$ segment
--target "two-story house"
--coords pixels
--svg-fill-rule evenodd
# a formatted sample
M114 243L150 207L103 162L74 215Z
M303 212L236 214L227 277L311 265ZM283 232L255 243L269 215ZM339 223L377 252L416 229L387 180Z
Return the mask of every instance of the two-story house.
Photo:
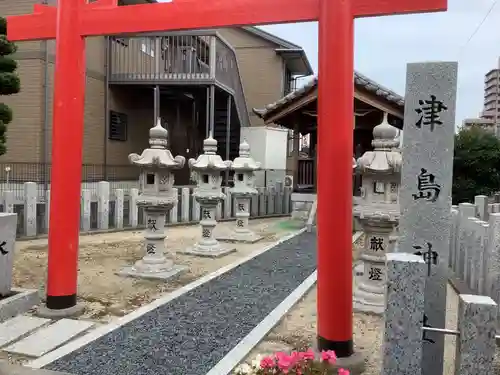
M211 132L219 143L219 152L223 157L232 159L237 156L241 127L263 125L263 121L250 110L276 100L293 89L295 77L309 75L313 72L302 48L254 27L190 31L86 38L87 82L86 86L83 173L84 181L113 180L134 180L138 176L135 168L127 165L127 154L140 151L148 145L148 131L158 116L169 131L172 153L194 158L200 152L203 139ZM53 78L55 55L55 41L32 41L19 43L15 56L21 81L21 93L1 99L13 108L14 118L8 129L7 153L0 157L0 174L9 165L11 182L34 181L46 185L50 180ZM37 0L3 0L0 4L1 16L30 13ZM176 177L178 185L189 183L188 169L180 171ZM120 5L126 6L149 1L143 0L122 0ZM57 0L43 0L47 4L55 4Z

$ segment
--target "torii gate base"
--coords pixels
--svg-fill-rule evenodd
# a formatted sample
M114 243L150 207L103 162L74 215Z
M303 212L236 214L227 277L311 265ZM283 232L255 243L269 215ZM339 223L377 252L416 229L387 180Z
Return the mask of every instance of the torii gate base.
M57 7L35 4L35 14L8 17L8 38L13 41L56 38L56 57L53 118L50 226L46 311L70 313L75 311L77 288L80 198L85 82L85 37L92 36L267 24L319 21L318 161L318 199L317 216L318 238L318 350L335 350L339 358L353 357L352 326L352 175L353 127L353 18L395 14L442 11L447 9L447 0L226 0L213 1L193 0L175 0L169 3L144 4L118 7L117 0L100 0L87 4L87 0L58 0Z

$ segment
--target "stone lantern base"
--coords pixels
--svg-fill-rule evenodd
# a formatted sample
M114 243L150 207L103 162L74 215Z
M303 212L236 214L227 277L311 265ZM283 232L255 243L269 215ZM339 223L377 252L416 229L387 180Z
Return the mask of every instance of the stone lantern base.
M385 309L385 298L383 294L372 292L366 292L357 288L353 301L353 308L355 311L380 315L384 313Z
M195 245L184 250L179 251L179 253L190 255L205 257L218 258L237 250L234 246L223 247L214 236L214 230L217 224L216 217L216 210L219 203L224 196L217 195L212 197L195 196L195 199L200 203L202 218L200 221L202 235L200 240Z
M179 251L179 253L187 255L191 255L203 257L218 258L224 256L228 254L236 251L236 248L232 247L222 247L218 241L216 246L208 246L202 245L198 243L191 247L184 250Z
M143 279L152 280L161 280L163 281L170 280L176 277L180 276L180 274L187 270L188 266L174 265L169 269L156 272L145 272L138 268L134 266L126 267L119 271L116 275L127 277L139 278Z
M243 243L252 244L257 242L261 240L263 237L256 234L252 232L250 233L244 233L232 232L225 235L218 236L217 239L220 241L226 242Z
M362 253L359 258L362 263L357 265L354 270L355 274L354 279L353 309L356 311L365 312L382 315L385 310L385 292L386 274L385 255L392 251L394 243L393 234L399 220L399 214L398 207L386 204L383 210L373 205L360 207L356 210L355 214L359 216L359 221L363 227L364 235L364 248Z
M153 207L145 205L146 223L146 228L144 232L145 241L143 245L144 246L145 254L143 258L139 260L133 265L120 270L117 274L121 276L155 280L168 280L179 275L183 271L187 270L187 266L175 265L170 257L166 255L165 242L166 235L165 232L165 215L171 209L172 205L168 205L168 207Z
M233 192L233 196L235 197L236 209L235 217L236 216L235 226L230 233L218 236L217 239L221 241L233 242L248 243L252 244L262 239L263 237L256 234L249 228L250 204L252 194Z

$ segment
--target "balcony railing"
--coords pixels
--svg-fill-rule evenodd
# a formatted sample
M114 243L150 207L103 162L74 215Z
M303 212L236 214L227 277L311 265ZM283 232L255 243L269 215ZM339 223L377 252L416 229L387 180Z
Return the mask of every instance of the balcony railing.
M209 80L214 78L210 71L210 41L215 36L205 35L173 35L171 36L154 36L123 38L110 37L110 82L136 81L183 80Z
M109 77L110 83L131 83L144 82L172 84L218 84L233 95L234 101L242 126L249 126L249 117L245 99L235 51L215 33L204 35L193 31L193 35L164 34L155 36L147 36L123 38L109 37L109 48L110 58Z

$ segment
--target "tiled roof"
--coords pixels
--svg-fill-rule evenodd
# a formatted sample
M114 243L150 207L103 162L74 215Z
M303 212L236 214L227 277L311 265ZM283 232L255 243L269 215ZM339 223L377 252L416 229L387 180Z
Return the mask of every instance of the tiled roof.
M399 107L404 107L404 98L391 90L384 87L363 75L355 71L354 76L354 84L358 87L374 93L385 100L394 104ZM287 104L305 95L316 88L318 83L317 77L316 76L302 87L294 91L275 102L267 105L262 109L253 108L253 111L261 118Z

